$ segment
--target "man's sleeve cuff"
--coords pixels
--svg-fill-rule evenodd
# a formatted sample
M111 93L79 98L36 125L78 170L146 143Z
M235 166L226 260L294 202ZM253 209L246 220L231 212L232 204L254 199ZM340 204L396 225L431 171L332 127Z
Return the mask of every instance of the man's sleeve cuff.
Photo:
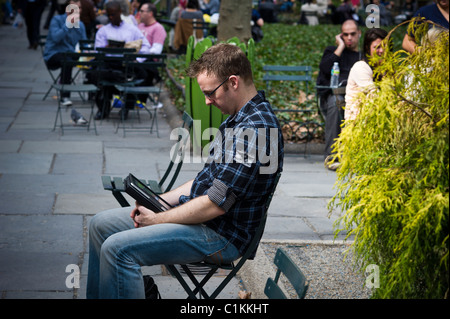
M237 197L232 191L231 189L227 187L224 183L217 179L214 179L212 187L206 192L210 200L223 209L227 212L233 205L236 201Z

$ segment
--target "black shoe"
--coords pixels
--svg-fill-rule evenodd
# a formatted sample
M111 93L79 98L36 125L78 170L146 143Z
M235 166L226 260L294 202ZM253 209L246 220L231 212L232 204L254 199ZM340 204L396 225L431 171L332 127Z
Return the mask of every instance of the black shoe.
M161 299L161 296L158 290L158 288L153 279L151 276L145 275L147 276L143 276L145 291L145 298L148 299Z
M95 120L101 120L107 118L109 114L105 113L102 116L102 111L98 111L95 116L94 119Z

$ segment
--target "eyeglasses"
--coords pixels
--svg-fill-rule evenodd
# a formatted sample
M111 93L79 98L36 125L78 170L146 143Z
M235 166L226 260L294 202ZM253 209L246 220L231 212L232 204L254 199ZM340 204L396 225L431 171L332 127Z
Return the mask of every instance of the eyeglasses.
M228 76L223 82L212 91L209 93L205 93L204 91L204 95L209 99L213 99L213 96L216 91L225 83L228 81L231 76Z
M150 12L146 10L141 10L139 12L141 13Z

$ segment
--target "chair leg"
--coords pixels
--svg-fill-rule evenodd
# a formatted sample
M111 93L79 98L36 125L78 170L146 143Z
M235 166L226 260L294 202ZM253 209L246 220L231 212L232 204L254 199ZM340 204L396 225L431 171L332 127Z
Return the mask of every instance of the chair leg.
M64 132L62 118L61 101L60 93L58 90L58 106L56 115L54 124L53 131L55 131L57 125L58 119L59 117L60 124L61 125L59 125L61 129L62 135L64 135Z
M95 99L91 100L91 109L90 116L88 124L88 132L90 127L91 122L95 123L94 124L94 130L96 135L98 135L95 119L94 121L94 115Z
M154 124L156 124L156 130L157 138L161 137L159 135L158 123L157 114L157 110L159 109L155 108L154 110L153 119ZM153 127L153 122L152 124L152 129Z
M60 107L60 103L58 101L58 106L56 115L54 123L53 131L55 131L57 125L57 121L59 116L59 114L61 111Z
M113 196L114 196L121 206L122 207L129 207L130 205L121 192L117 190L113 190L112 192Z
M59 74L55 79L54 76L51 72L50 70L49 72L51 77L53 81L53 84L57 84L59 79L60 79L61 74ZM43 99L44 101L47 98L53 87L51 85L50 87L44 96Z
M178 281L187 293L188 295L188 299L197 299L196 295L194 294L192 290L181 275L174 265L165 265L166 267L173 276L175 276Z
M207 275L205 275L201 281L202 282L198 282L197 280L190 270L187 265L182 265L182 267L188 276L194 284L196 288L193 291L194 295L200 292L200 296L202 296L207 299L211 299L211 295L210 297L203 288L204 286L209 280L216 272L218 268L213 268L209 271Z
M196 293L199 293L199 297L202 297L206 299L214 299L223 289L230 280L231 278L227 281L219 286L221 289L216 289L212 295L208 295L208 294L203 288L212 276L216 273L218 268L212 268L203 278L200 282L197 279L193 274L187 265L181 265L182 268L193 284L194 284L195 288L193 289L190 288L186 281L179 272L174 265L166 265L167 268L172 275L175 276L188 295L188 298L193 299L197 299Z
M43 99L44 100L47 98L52 89L52 87L50 87L44 96Z

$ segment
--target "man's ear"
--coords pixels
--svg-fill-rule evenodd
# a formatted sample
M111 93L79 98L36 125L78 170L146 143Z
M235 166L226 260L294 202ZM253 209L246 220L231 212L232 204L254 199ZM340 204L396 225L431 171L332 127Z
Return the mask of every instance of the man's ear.
M240 83L240 78L237 76L233 75L229 77L230 85L234 88L236 89L239 85Z

